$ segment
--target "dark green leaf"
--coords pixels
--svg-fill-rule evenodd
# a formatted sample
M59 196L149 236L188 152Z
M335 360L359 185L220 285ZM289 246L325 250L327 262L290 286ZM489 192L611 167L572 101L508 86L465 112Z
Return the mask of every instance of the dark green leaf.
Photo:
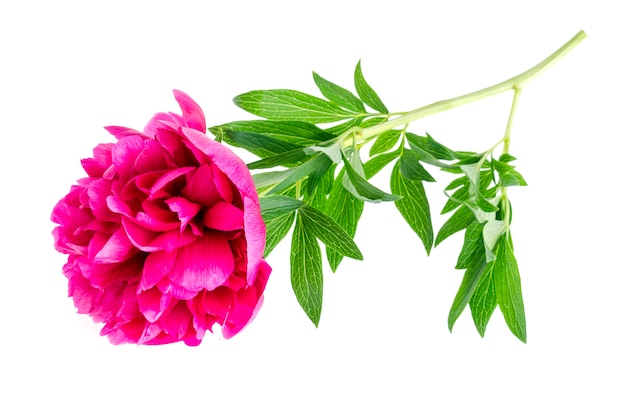
M363 260L363 256L349 234L331 218L322 212L306 205L300 209L300 215L303 223L310 232L323 242L326 246L331 248L340 254L349 257L359 260Z
M372 88L366 81L363 75L361 67L361 62L359 61L355 69L354 77L355 85L356 90L360 98L370 107L382 113L388 113L387 109L377 94Z
M274 219L281 216L292 212L303 206L303 202L294 198L281 195L273 195L273 196L260 197L260 204L262 216L265 221Z
M369 153L370 157L378 154L386 152L390 150L397 144L399 140L401 135L401 131L397 130L390 130L382 133L377 137L373 145L370 149Z
M348 192L342 184L342 181L345 170L342 170L337 177L329 195L326 212L338 225L342 227L351 238L355 237L358 222L361 216L364 205L364 201L358 199ZM334 273L344 256L336 251L327 246L326 251L328 262Z
M499 157L499 161L508 163L509 162L516 160L516 157L506 153L504 153Z
M469 180L466 176L462 176L452 181L445 189L445 191L449 191L465 185L469 184Z
M322 179L333 165L335 165L331 159L322 155L320 157L320 161L315 169L314 169L309 173L308 177L306 190L308 195L312 195L315 190Z
M363 103L349 91L321 77L317 73L313 72L314 80L320 91L327 99L351 111L364 113L365 109Z
M496 289L497 301L506 322L511 332L523 342L526 343L526 325L524 307L522 295L520 277L517 263L514 255L512 241L509 233L506 233L500 240L493 272Z
M475 325L481 337L484 337L487 325L496 307L497 303L493 273L494 266L496 262L492 262L485 264L484 270L469 302L472 315Z
M290 261L292 287L299 303L309 318L317 327L321 316L323 292L323 279L321 253L319 245L315 237L307 228L298 213L296 220L296 224L293 232L292 239Z
M401 173L400 161L395 164L391 174L391 181L390 186L393 193L403 197L395 201L395 205L405 220L422 241L426 250L427 254L429 254L433 244L433 231L429 206L422 182L414 180L408 179Z
M317 179L317 183L313 186L313 190L307 193L305 199L307 203L318 210L325 211L327 203L327 197L332 189L335 177L334 178L334 173L336 165L333 164L322 176L321 178ZM311 176L308 177L307 184L307 189L309 186Z
M366 179L359 175L348 159L344 157L344 164L347 174L342 181L345 188L357 198L366 201L375 202L375 203L383 201L394 201L402 198L393 194L389 194L381 190L369 183ZM353 155L354 157L359 155Z
M464 205L456 210L453 214L443 225L438 232L435 242L435 246L439 245L444 240L455 233L468 227L475 219L474 212Z
M317 171L325 166L329 165L328 162L330 161L326 155L320 153L314 156L304 163L297 167L290 169L291 173L284 179L268 192L268 195L281 193L284 190L295 184L297 181L302 179Z
M296 214L295 211L290 211L292 212L277 217L271 220L265 221L266 227L266 244L264 254L267 258L273 250L288 233L293 223Z
M462 269L467 268L476 256L481 256L483 261L485 261L484 246L482 235L484 224L474 220L467 228L465 232L464 243L455 268L458 269Z
M468 266L461 284L451 307L448 318L448 326L450 331L452 331L454 324L463 311L473 295L484 272L487 265L484 259L484 255L480 255L475 256Z
M456 190L452 195L448 196L448 199L441 212L442 215L452 211L455 209L468 199L469 195L469 191L468 190L469 184L463 187Z
M299 147L305 147L330 140L336 136L310 123L297 121L247 120L249 121L237 121L218 126L212 127L208 130L217 135L217 134L229 130L257 133L290 143ZM236 144L228 139L224 139L231 145Z
M378 173L382 169L392 161L400 156L400 150L397 150L391 153L382 154L374 157L368 160L364 165L364 169L365 177L369 179Z
M250 170L257 169L264 169L271 168L276 166L280 166L291 167L296 165L300 162L308 158L308 156L303 149L295 149L284 153L271 156L262 159L251 163L247 165Z
M274 90L258 90L245 93L234 98L234 103L239 107L253 114L267 119L283 121L302 121L315 124L333 122L342 120L353 117L355 113L345 110L336 104L299 91L284 89L276 89Z
M410 180L434 182L435 180L426 170L421 164L418 157L416 153L408 149L404 149L399 161L400 173L406 178Z
M249 132L229 130L225 130L227 136L239 146L263 158L285 153L291 151L301 148L302 147L264 135L253 132Z

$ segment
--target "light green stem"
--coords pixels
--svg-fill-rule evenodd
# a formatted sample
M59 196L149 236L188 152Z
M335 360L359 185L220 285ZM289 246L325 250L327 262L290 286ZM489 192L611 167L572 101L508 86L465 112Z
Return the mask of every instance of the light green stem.
M582 29L564 45L548 57L530 69L512 78L492 86L467 94L450 99L439 101L414 110L385 122L377 125L361 129L356 128L349 133L359 142L378 135L386 131L402 125L410 123L418 119L432 115L473 102L505 92L512 89L520 89L528 82L539 75L550 66L555 63L577 45L586 37L586 33Z

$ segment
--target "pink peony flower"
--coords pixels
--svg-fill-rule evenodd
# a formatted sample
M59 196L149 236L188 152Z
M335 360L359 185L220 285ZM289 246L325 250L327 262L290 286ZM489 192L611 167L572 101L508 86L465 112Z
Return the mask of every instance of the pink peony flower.
M81 160L86 174L53 209L51 220L59 225L53 231L56 250L70 255L62 271L69 280L69 292L79 313L91 315L94 321L104 323L101 333L113 343L161 344L182 341L188 345L199 345L206 331L218 324L224 337L229 338L241 331L254 317L262 303L264 289L271 270L263 258L265 231L255 187L246 165L230 150L205 135L206 125L202 109L184 92L173 91L182 111L182 116L171 113L156 113L142 132L123 127L106 127L117 139L116 143L98 145L93 151L93 157Z

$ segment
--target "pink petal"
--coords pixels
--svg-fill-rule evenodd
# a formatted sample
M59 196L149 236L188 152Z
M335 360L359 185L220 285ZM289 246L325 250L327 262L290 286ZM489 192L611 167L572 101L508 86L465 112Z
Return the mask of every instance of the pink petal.
M124 229L121 225L116 232L112 234L96 254L92 261L95 263L115 263L124 261L134 254L137 251L128 238Z
M158 251L148 255L144 264L140 283L138 288L141 292L152 288L167 275L170 273L174 266L177 256L176 252L169 253L164 251Z
M248 280L248 284L253 284L255 276L258 270L258 267L263 258L265 246L266 229L260 211L260 207L255 198L244 197L244 228L247 245L248 253L247 257L248 261L247 274Z
M181 191L184 197L197 204L207 207L211 206L221 199L213 181L213 173L211 167L208 165L201 165L187 180L187 184Z
M154 184L150 189L150 199L161 198L168 198L178 194L178 185L177 179L194 170L194 167L184 167L165 172Z
M174 267L168 276L173 283L190 291L212 290L223 284L234 270L234 260L230 246L225 236L219 233L211 232L191 244L179 249Z
M112 159L117 171L123 179L127 179L131 173L137 158L143 149L144 143L144 138L136 135L122 138L112 147Z
M180 301L160 318L159 322L164 331L170 336L179 340L186 334L191 324L192 316L184 301Z
M243 212L239 209L231 204L221 201L219 201L206 211L203 217L203 223L206 227L222 231L231 231L241 229L244 223L243 218Z
M181 230L184 230L188 224L200 210L201 206L186 199L181 197L173 197L166 200L165 201L171 211L177 213L181 224Z
M247 195L254 200L258 201L258 197L254 183L246 164L229 149L221 144L214 141L205 134L193 129L184 127L180 129L193 145L194 145L209 157L216 165L234 184L243 194Z
M207 130L204 113L198 104L185 93L178 90L174 90L173 93L181 109L188 126L204 133Z
M137 297L140 312L143 314L147 321L152 323L156 322L170 305L173 297L167 294L162 294L156 287L145 291L140 292Z
M147 140L148 136L139 131L130 128L118 126L107 126L103 128L116 137L118 140L123 138L135 136L141 137Z
M233 203L234 199L233 188L233 184L230 180L215 164L211 164L213 170L214 180L217 189L222 199L228 203Z

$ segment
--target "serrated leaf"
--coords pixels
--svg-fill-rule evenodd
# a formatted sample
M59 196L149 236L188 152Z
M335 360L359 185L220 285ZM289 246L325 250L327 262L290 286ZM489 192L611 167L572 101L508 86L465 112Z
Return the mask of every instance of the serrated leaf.
M365 177L368 179L372 178L375 175L387 165L392 161L400 156L400 150L397 150L391 153L382 154L374 157L368 160L364 165L364 169Z
M403 197L395 201L395 205L405 220L422 241L428 255L433 245L433 231L429 204L421 181L407 179L401 172L400 162L397 162L392 170L390 187L393 193Z
M301 121L314 124L340 121L355 116L354 112L347 111L336 104L299 91L284 89L276 89L272 90L258 90L245 93L234 98L234 104L252 114L271 120L286 121Z
M399 160L399 165L400 173L406 178L411 180L434 182L436 181L421 164L416 153L411 150L405 148Z
M454 324L465 308L474 294L487 265L482 254L477 254L468 265L461 284L451 307L448 318L448 327L450 331L452 331Z
M259 202L260 200L261 213L263 217L264 221L271 220L294 211L303 206L303 202L294 198L282 195L274 195L272 196L260 197Z
M484 248L484 244L482 236L484 224L474 220L465 230L464 243L455 266L456 269L462 269L467 268L470 264L477 256L481 256L483 261L485 261Z
M396 195L387 193L372 185L355 170L360 165L363 170L362 164L357 164L354 167L344 154L344 164L347 175L344 175L342 182L343 186L353 195L360 200L377 203L383 201L394 201L399 199L402 197ZM359 156L356 152L353 156L353 158Z
M389 113L386 107L383 103L378 95L373 89L366 81L363 75L361 67L361 62L359 61L355 69L354 78L356 91L363 102L373 109L382 113Z
M364 113L365 109L362 102L348 90L333 83L321 77L317 73L313 72L314 80L323 96L329 100L351 111Z
M297 121L247 120L249 121L237 121L209 128L210 131L217 136L220 132L224 135L226 130L230 130L256 133L271 137L300 147L304 147L327 141L332 139L336 136L310 123ZM225 141L233 146L237 144L226 137Z
M514 255L512 241L509 233L506 233L500 240L494 267L494 278L496 289L497 301L508 327L515 336L526 344L526 326L524 306L523 302L520 277L517 262Z
M319 245L315 236L307 229L298 213L296 220L296 224L293 232L292 239L290 260L291 278L292 287L299 304L316 327L318 326L321 314L323 293L323 279L321 253Z
M348 192L342 184L342 181L345 170L344 168L338 175L333 186L328 198L326 213L352 238L355 236L358 223L364 207L364 202L358 199ZM333 272L335 272L344 256L336 251L327 246L326 253L329 264Z
M288 233L293 224L296 213L295 210L289 213L282 215L270 220L265 220L266 230L266 243L264 252L264 256L268 257L273 250L284 238Z
M494 266L497 260L486 264L483 272L471 298L469 302L471 313L476 327L481 337L484 337L487 325L496 307L497 303L493 274Z
M363 259L362 254L348 233L331 218L322 212L306 205L300 209L300 214L302 222L313 235L323 242L326 246L331 248L342 255L359 260Z
M447 221L443 224L438 233L434 245L437 246L444 240L450 236L468 227L475 219L474 212L466 206L464 205L458 208Z
M401 131L397 130L390 130L382 133L377 137L369 152L370 157L374 156L374 155L386 152L390 150L397 144L399 140L401 135Z

